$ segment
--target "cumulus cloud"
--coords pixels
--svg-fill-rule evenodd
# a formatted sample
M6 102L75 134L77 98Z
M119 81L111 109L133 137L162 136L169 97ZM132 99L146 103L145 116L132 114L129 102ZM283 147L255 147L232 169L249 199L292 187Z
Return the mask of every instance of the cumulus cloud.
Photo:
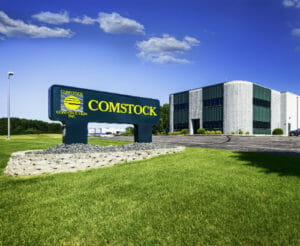
M293 7L300 8L300 0L283 0L282 4L286 7Z
M110 14L108 13L100 12L97 20L99 23L102 30L107 33L118 34L122 33L135 34L144 34L144 26L136 21L135 20L123 17L117 13L114 12Z
M95 23L96 21L97 23L97 19L94 19L85 15L81 18L77 17L78 18L73 18L72 21L86 25L90 25Z
M179 54L180 55L191 49L194 46L198 46L200 42L195 38L187 36L182 40L179 40L169 35L165 34L161 37L153 37L148 40L139 42L137 43L137 47L139 50L138 56L149 61L156 63L189 63L188 59L178 58Z
M26 23L21 20L16 20L9 17L2 11L0 11L0 33L8 37L26 37L37 38L58 37L72 37L74 33L69 29L57 28L51 28L44 26L39 26L31 24Z
M300 37L300 28L294 28L291 33L292 33L292 35L296 37Z
M125 33L130 34L144 34L144 26L136 21L132 19L126 18L115 12L109 13L99 12L98 17L94 18L85 15L81 17L70 18L68 12L66 11L59 13L55 13L47 11L45 12L41 12L31 17L45 23L58 25L67 23L74 22L86 25L91 25L95 23L98 23L101 29L106 33L119 34Z
M62 12L58 13L56 13L45 11L47 12L41 12L37 14L33 15L32 14L32 18L37 19L38 21L50 24L54 24L56 25L69 23L70 21L69 15L67 11Z

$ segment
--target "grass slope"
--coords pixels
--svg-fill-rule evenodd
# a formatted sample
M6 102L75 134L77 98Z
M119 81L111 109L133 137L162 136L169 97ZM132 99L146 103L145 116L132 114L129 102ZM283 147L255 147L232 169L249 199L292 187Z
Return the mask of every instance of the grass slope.
M0 164L2 169L0 179L0 205L1 241L3 245L130 245L293 245L300 245L300 158L266 154L240 153L223 150L188 148L186 152L158 157L151 159L81 172L60 174L25 178L14 178L3 176L3 170L11 152L28 149L45 148L58 143L60 139L42 138L28 140L24 138L10 141L0 140ZM94 144L121 143L110 140L92 140Z

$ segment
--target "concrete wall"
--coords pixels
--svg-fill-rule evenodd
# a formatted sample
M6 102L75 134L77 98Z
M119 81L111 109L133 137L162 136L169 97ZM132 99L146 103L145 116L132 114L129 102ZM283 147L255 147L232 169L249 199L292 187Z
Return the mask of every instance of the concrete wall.
M284 133L284 135L287 135L287 127L288 127L286 123L287 123L287 94L285 93L281 93L281 128L283 129Z
M271 131L276 128L281 128L281 96L280 92L273 90L271 90Z
M290 93L287 93L287 109L288 123L291 123L291 130L293 130L297 129L298 115L297 108L298 100L298 96L294 94Z
M172 93L169 97L169 130L170 132L174 132L174 96Z
M297 99L298 103L297 106L298 118L297 125L297 129L300 128L300 96L298 96Z
M253 132L253 83L245 81L232 81L224 83L224 117L223 128L224 134L229 134L233 130L237 132L241 128L244 132L249 131L251 135Z
M290 122L291 126L291 130L295 130L295 129L299 128L299 104L298 100L299 96L289 92L285 92L281 93L281 120L281 126L284 131L284 135L288 135L288 125Z
M203 126L202 111L203 107L202 102L202 88L198 89L197 89L189 91L189 133L191 134L195 134L193 131L193 127L192 120L195 119L200 119L200 128L204 127Z

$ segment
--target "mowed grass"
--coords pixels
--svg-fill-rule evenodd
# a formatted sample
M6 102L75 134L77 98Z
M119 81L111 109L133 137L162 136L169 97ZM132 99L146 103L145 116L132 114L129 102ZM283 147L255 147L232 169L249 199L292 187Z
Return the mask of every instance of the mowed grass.
M59 138L35 138L28 139L24 138L10 141L0 140L0 164L2 169L0 179L0 203L1 241L2 245L176 245L300 245L300 158L296 157L253 153L241 153L223 150L189 148L183 153L162 156L151 159L80 172L22 178L3 177L3 170L12 152L28 149L46 148L59 143ZM121 144L126 142L90 139L95 144Z

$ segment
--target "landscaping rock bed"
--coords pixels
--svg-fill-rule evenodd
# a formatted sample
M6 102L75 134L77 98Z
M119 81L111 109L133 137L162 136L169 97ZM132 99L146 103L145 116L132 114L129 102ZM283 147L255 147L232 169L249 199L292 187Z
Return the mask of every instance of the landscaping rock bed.
M47 150L35 150L16 152L12 154L10 158L4 173L7 175L18 176L49 174L65 172L75 172L79 170L83 170L108 166L120 163L146 159L165 154L180 152L184 151L186 147L178 146L173 146L149 143L134 143L132 144L113 146L100 146L88 144L59 145L52 147Z

